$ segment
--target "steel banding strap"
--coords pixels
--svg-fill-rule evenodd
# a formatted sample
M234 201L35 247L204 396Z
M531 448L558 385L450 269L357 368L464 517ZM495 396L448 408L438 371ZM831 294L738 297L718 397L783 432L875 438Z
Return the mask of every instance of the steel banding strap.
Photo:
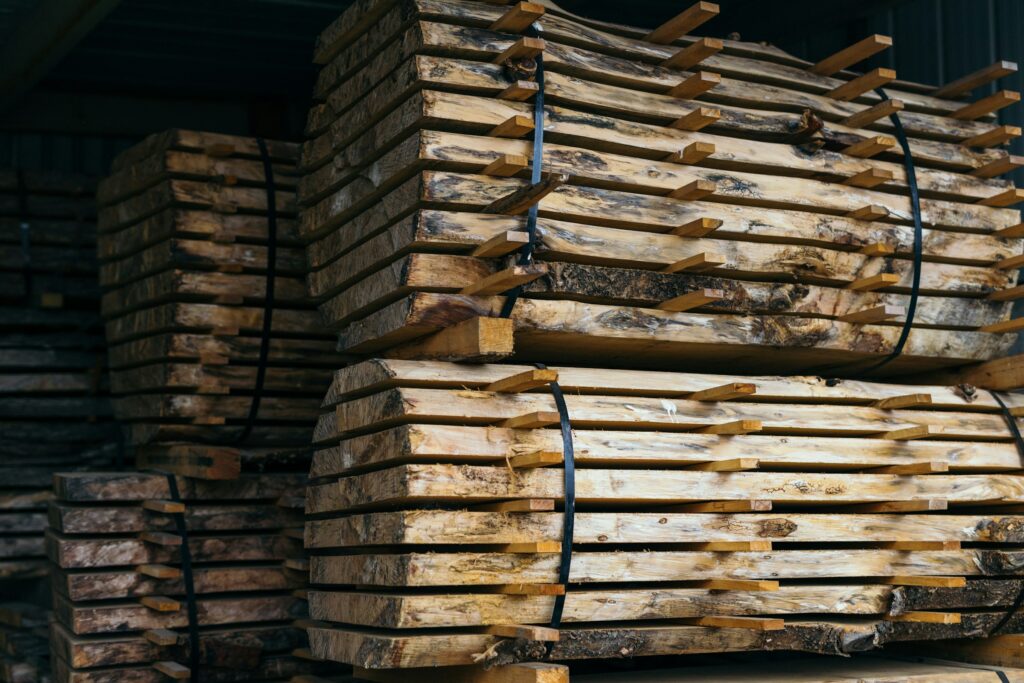
M172 513L177 533L181 538L181 547L180 552L182 576L186 594L189 640L189 662L190 680L195 681L200 680L199 674L200 658L200 641L196 597L188 532L184 512ZM167 481L171 500L178 503L182 502L175 475L170 473L160 473L165 475Z
M1017 424L1015 417L1000 396L995 391L988 391L1000 407L1003 417L1014 440L1021 459L1021 465L1024 466L1024 438ZM1022 585L1013 603L997 624L988 632L988 637L994 635L1007 624L1017 613L1024 604L1024 585Z

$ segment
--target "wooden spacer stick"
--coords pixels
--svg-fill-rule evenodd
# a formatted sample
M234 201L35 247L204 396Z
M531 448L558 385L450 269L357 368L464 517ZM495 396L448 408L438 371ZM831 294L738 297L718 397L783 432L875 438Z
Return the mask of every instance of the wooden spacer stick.
M178 635L175 631L167 629L151 629L143 632L143 638L147 641L161 647L165 647L177 645L180 639Z
M773 504L771 500L747 499L743 500L731 500L709 501L676 505L657 509L664 512L695 513L731 513L754 512L768 512L772 510Z
M517 215L527 212L534 204L538 204L542 199L568 181L569 177L567 174L556 174L552 173L535 184L528 185L510 194L496 200L482 209L482 213L512 215Z
M548 627L526 625L495 625L484 627L484 632L495 636L533 641L550 642L558 642L560 638L559 630Z
M499 545L497 552L512 554L556 554L561 552L562 545L560 541L552 541L527 542L519 543L503 544Z
M506 231L496 235L474 249L470 255L479 258L491 258L500 257L516 251L529 244L529 233L522 231Z
M644 37L647 42L662 44L668 44L689 33L704 23L718 15L720 6L711 2L699 1L668 21L659 26Z
M878 135L864 139L841 150L843 154L860 158L869 158L888 150L896 145L895 138L885 135Z
M842 101L850 101L868 92L895 80L897 74L894 70L886 68L876 68L827 92L826 96Z
M536 429L558 424L560 423L560 416L558 412L552 411L536 411L530 413L505 419L498 422L498 426L509 429Z
M681 272L685 271L698 272L712 269L720 266L727 262L726 257L716 254L711 254L703 252L676 262L664 268L661 272L670 273Z
M768 592L777 591L780 586L779 582L774 580L757 580L735 579L722 578L698 581L693 587L716 591L735 591Z
M869 189L893 180L894 176L893 172L887 169L868 168L844 180L842 184Z
M905 307L897 305L885 304L854 312L838 317L837 320L848 323L855 324L875 324L896 318L902 317L906 315Z
M1024 330L1024 317L1012 319L984 326L978 330L988 333L998 334L1015 333Z
M839 512L872 513L898 513L944 511L948 509L948 502L944 499L912 499L899 501L889 501L874 503L864 503L841 506L833 510Z
M724 291L715 289L702 289L672 298L662 302L657 307L658 309L675 312L682 312L686 311L719 301L725 298Z
M160 612L175 612L180 610L182 604L177 600L164 596L155 595L153 596L144 596L139 599L139 603L148 608Z
M952 551L961 550L962 546L962 541L894 541L877 544L880 548L884 549L902 551Z
M670 232L675 235L694 238L703 237L720 228L723 224L723 220L703 217L690 221L685 224L672 229Z
M878 34L873 34L831 55L808 68L810 72L823 76L830 76L838 72L864 60L892 46L893 42L891 37Z
M928 405L933 404L933 398L931 394L927 393L912 393L880 399L870 404L870 407L887 410L904 409Z
M760 432L763 428L763 423L759 420L737 420L709 426L696 430L696 433L726 435L739 435ZM721 465L729 461L718 461L716 464L720 466L715 469L721 471ZM740 461L747 460L741 458Z
M518 2L507 10L503 15L488 27L490 31L510 33L520 33L545 14L545 9L542 5L531 2Z
M500 512L502 513L517 512L547 512L555 510L555 501L552 499L521 499L515 500L484 504L474 506L470 509L477 511Z
M514 115L493 128L487 135L491 137L512 138L521 138L532 132L534 128L533 120L527 116L519 115Z
M867 471L874 474L919 475L928 474L947 473L949 469L947 462L941 461L928 461L917 463L886 466L871 468Z
M481 173L484 175L500 177L510 177L526 169L529 165L529 161L526 156L518 154L503 154L484 167Z
M720 628L736 628L763 631L785 630L785 620L778 618L723 616L715 615L681 619L682 623L698 626Z
M387 356L399 358L414 358L418 360L479 361L493 362L511 355L514 351L514 339L515 325L511 319L491 317L477 316L443 329L423 339L389 351Z
M735 458L725 460L713 461L691 465L687 469L695 471L708 471L729 472L750 471L759 469L760 464L759 460L752 458Z
M1021 128L1017 126L1007 125L1000 125L986 132L960 142L963 146L985 148L1001 145L1014 139L1021 136Z
M868 205L858 209L848 212L845 217L871 222L889 217L889 213L887 209L881 206L875 205Z
M1007 239L1024 237L1024 223L1019 223L996 231L995 230L992 234L997 237Z
M503 64L510 60L525 59L530 59L534 58L545 50L546 46L545 41L541 39L532 37L523 37L518 40L507 48L493 60L494 64Z
M144 542L156 545L169 546L180 546L183 541L182 537L171 533L147 530L140 532L138 538Z
M698 141L688 144L682 151L669 153L663 160L671 163L688 164L696 164L715 153L715 147L714 143L702 142Z
M560 465L564 463L564 458L561 452L543 451L538 451L533 453L525 453L509 457L506 462L512 469L529 469Z
M990 178L1005 174L1010 173L1024 165L1024 157L1011 154L1007 154L996 159L972 171L971 175L982 178Z
M992 265L993 267L999 270L1007 270L1016 269L1024 266L1024 254L1021 254L1013 256L1001 260Z
M936 576L914 576L896 575L898 576L881 577L877 580L880 583L899 586L918 586L942 588L966 588L967 582L964 577Z
M689 76L666 92L667 96L683 99L692 99L704 93L720 84L721 78L720 74L704 71L698 71Z
M738 382L734 382L697 391L692 393L687 396L687 400L708 402L727 401L751 396L756 394L756 385L752 383Z
M701 106L682 116L670 124L671 128L689 131L698 131L718 121L721 117L721 112L719 109L706 107Z
M162 674L174 680L187 680L191 678L191 673L189 668L174 661L157 661L152 664L152 668Z
M1018 103L1021 97L1019 92L1007 90L1002 90L967 105L948 115L952 118L962 120L975 120L1011 105Z
M175 567L159 564L143 564L135 567L136 573L162 580L173 580L181 577L181 570Z
M558 381L558 372L551 369L531 369L493 382L486 386L483 390L498 393L520 393Z
M890 273L882 273L872 276L859 279L849 284L846 288L855 291L872 291L883 288L893 286L899 283L900 279L898 275Z
M541 277L547 273L547 267L543 264L533 264L522 266L518 265L510 267L492 274L471 285L464 287L459 293L463 295L488 296L503 293L518 286L531 282Z
M853 128L863 128L870 125L874 122L900 112L904 110L905 105L901 100L893 99L889 99L854 114L841 121L841 125L847 126Z
M987 297L989 300L1002 301L1015 301L1024 298L1024 285L1019 285L1014 287L994 292Z
M886 615L884 620L898 622L929 623L950 624L959 624L961 621L961 613L919 611L910 611L897 615Z
M892 256L896 251L894 247L883 243L874 243L861 248L858 253L868 256L877 257Z
M484 593L529 596L547 596L564 595L566 591L564 586L560 584L509 584L500 586L486 587L479 590Z
M164 514L180 514L186 511L185 504L177 501L159 500L147 500L142 503L143 509Z
M661 63L661 67L683 70L688 70L722 50L724 46L723 42L718 38L703 37L672 55Z
M942 426L934 425L915 425L915 426L882 432L876 438L901 441L921 439L937 436L942 434L944 430Z
M942 98L956 98L986 84L1017 72L1019 66L1014 62L1000 60L975 72L962 77L936 89L931 96Z
M534 97L539 91L539 85L535 82L523 80L517 80L507 87L497 95L497 98L506 101L527 101Z
M715 183L702 179L698 179L668 193L667 196L676 199L691 201L699 200L714 193L717 189Z
M1012 188L1003 192L977 201L976 203L980 205L996 207L1008 207L1016 204L1024 200L1024 189Z
M773 549L772 542L765 540L758 540L754 541L720 541L689 543L684 545L690 550L713 552L768 552Z

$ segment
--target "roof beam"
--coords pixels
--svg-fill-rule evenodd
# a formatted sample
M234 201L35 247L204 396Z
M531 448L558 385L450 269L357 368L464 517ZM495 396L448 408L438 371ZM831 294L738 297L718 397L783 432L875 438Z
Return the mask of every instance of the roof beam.
M34 10L27 13L14 30L12 39L0 51L0 64L4 65L0 77L0 111L6 110L23 94L39 81L115 7L119 4L120 0L38 0Z

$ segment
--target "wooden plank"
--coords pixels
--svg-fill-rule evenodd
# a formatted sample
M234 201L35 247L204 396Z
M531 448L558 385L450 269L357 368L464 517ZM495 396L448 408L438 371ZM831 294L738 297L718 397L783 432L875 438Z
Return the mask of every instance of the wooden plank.
M1017 63L1001 60L984 68L955 80L935 90L933 94L937 97L954 98L964 95L986 84L1017 72Z
M717 15L720 10L717 4L701 0L647 34L644 39L649 43L668 44L691 32Z
M811 66L808 70L813 73L824 76L831 76L892 46L892 37L875 34L865 38L850 46L843 49Z

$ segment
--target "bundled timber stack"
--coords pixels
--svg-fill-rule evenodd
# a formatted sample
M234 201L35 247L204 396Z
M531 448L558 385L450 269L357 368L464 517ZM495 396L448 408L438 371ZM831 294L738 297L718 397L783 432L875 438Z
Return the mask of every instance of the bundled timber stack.
M0 602L0 681L7 683L39 683L50 680L48 631L50 614L48 610L36 604L24 602Z
M400 669L758 650L786 650L844 655L902 641L969 638L1024 629L1024 616L1011 608L1024 587L1024 490L1021 455L995 396L979 390L800 377L752 377L567 367L539 370L530 366L374 359L336 372L315 437L316 451L307 502L306 545L311 557L310 617L325 624L308 629L314 655L366 668L370 680L412 680ZM567 494L564 435L554 388L557 381L571 419L574 493ZM1024 395L1003 397L1018 426L1024 426ZM560 576L567 535L572 534L567 581ZM560 629L548 627L558 601L564 601Z
M1024 321L1010 319L1011 303L1024 293L1017 283L1024 234L1016 204L1022 193L1000 175L1023 164L1000 146L1021 131L997 123L992 113L1020 98L1007 90L971 103L954 98L1016 69L1006 64L938 90L899 81L889 68L858 75L844 69L891 45L891 39L875 35L813 66L760 44L686 36L718 11L713 3L701 2L653 32L586 21L549 2L509 4L458 0L360 0L321 34L314 58L321 65L302 163L300 236L309 241L310 287L328 324L340 331L340 348L353 354L466 359L465 345L476 343L477 357L658 367L667 362L731 371L770 361L774 371L837 371L851 376L896 349L914 292L915 229L904 155L890 115L898 115L914 158L923 224L919 292L911 335L888 373L932 370L996 357L1006 352ZM516 286L523 288L510 310L503 310Z
M111 681L162 682L169 678L199 681L269 681L316 673L320 666L308 658L304 633L306 569L301 544L304 473L248 474L227 482L175 477L173 490L168 475L150 473L60 474L55 479L56 502L51 505L47 548L53 567L55 620L50 633L55 680L59 683Z
M330 334L321 331L316 309L304 289L305 261L295 222L295 163L299 148L292 143L179 130L150 137L115 160L112 174L100 183L98 195L100 273L116 415L123 424L140 466L167 469L194 476L230 479L244 470L275 468L305 469L309 457L293 451L307 448L309 432L326 384L325 368L339 365Z
M0 299L0 410L0 580L37 577L46 573L42 536L53 471L78 468L88 452L110 438L113 433L105 372L105 352L99 314L99 292L96 280L94 179L81 176L0 170L0 278L4 282Z

